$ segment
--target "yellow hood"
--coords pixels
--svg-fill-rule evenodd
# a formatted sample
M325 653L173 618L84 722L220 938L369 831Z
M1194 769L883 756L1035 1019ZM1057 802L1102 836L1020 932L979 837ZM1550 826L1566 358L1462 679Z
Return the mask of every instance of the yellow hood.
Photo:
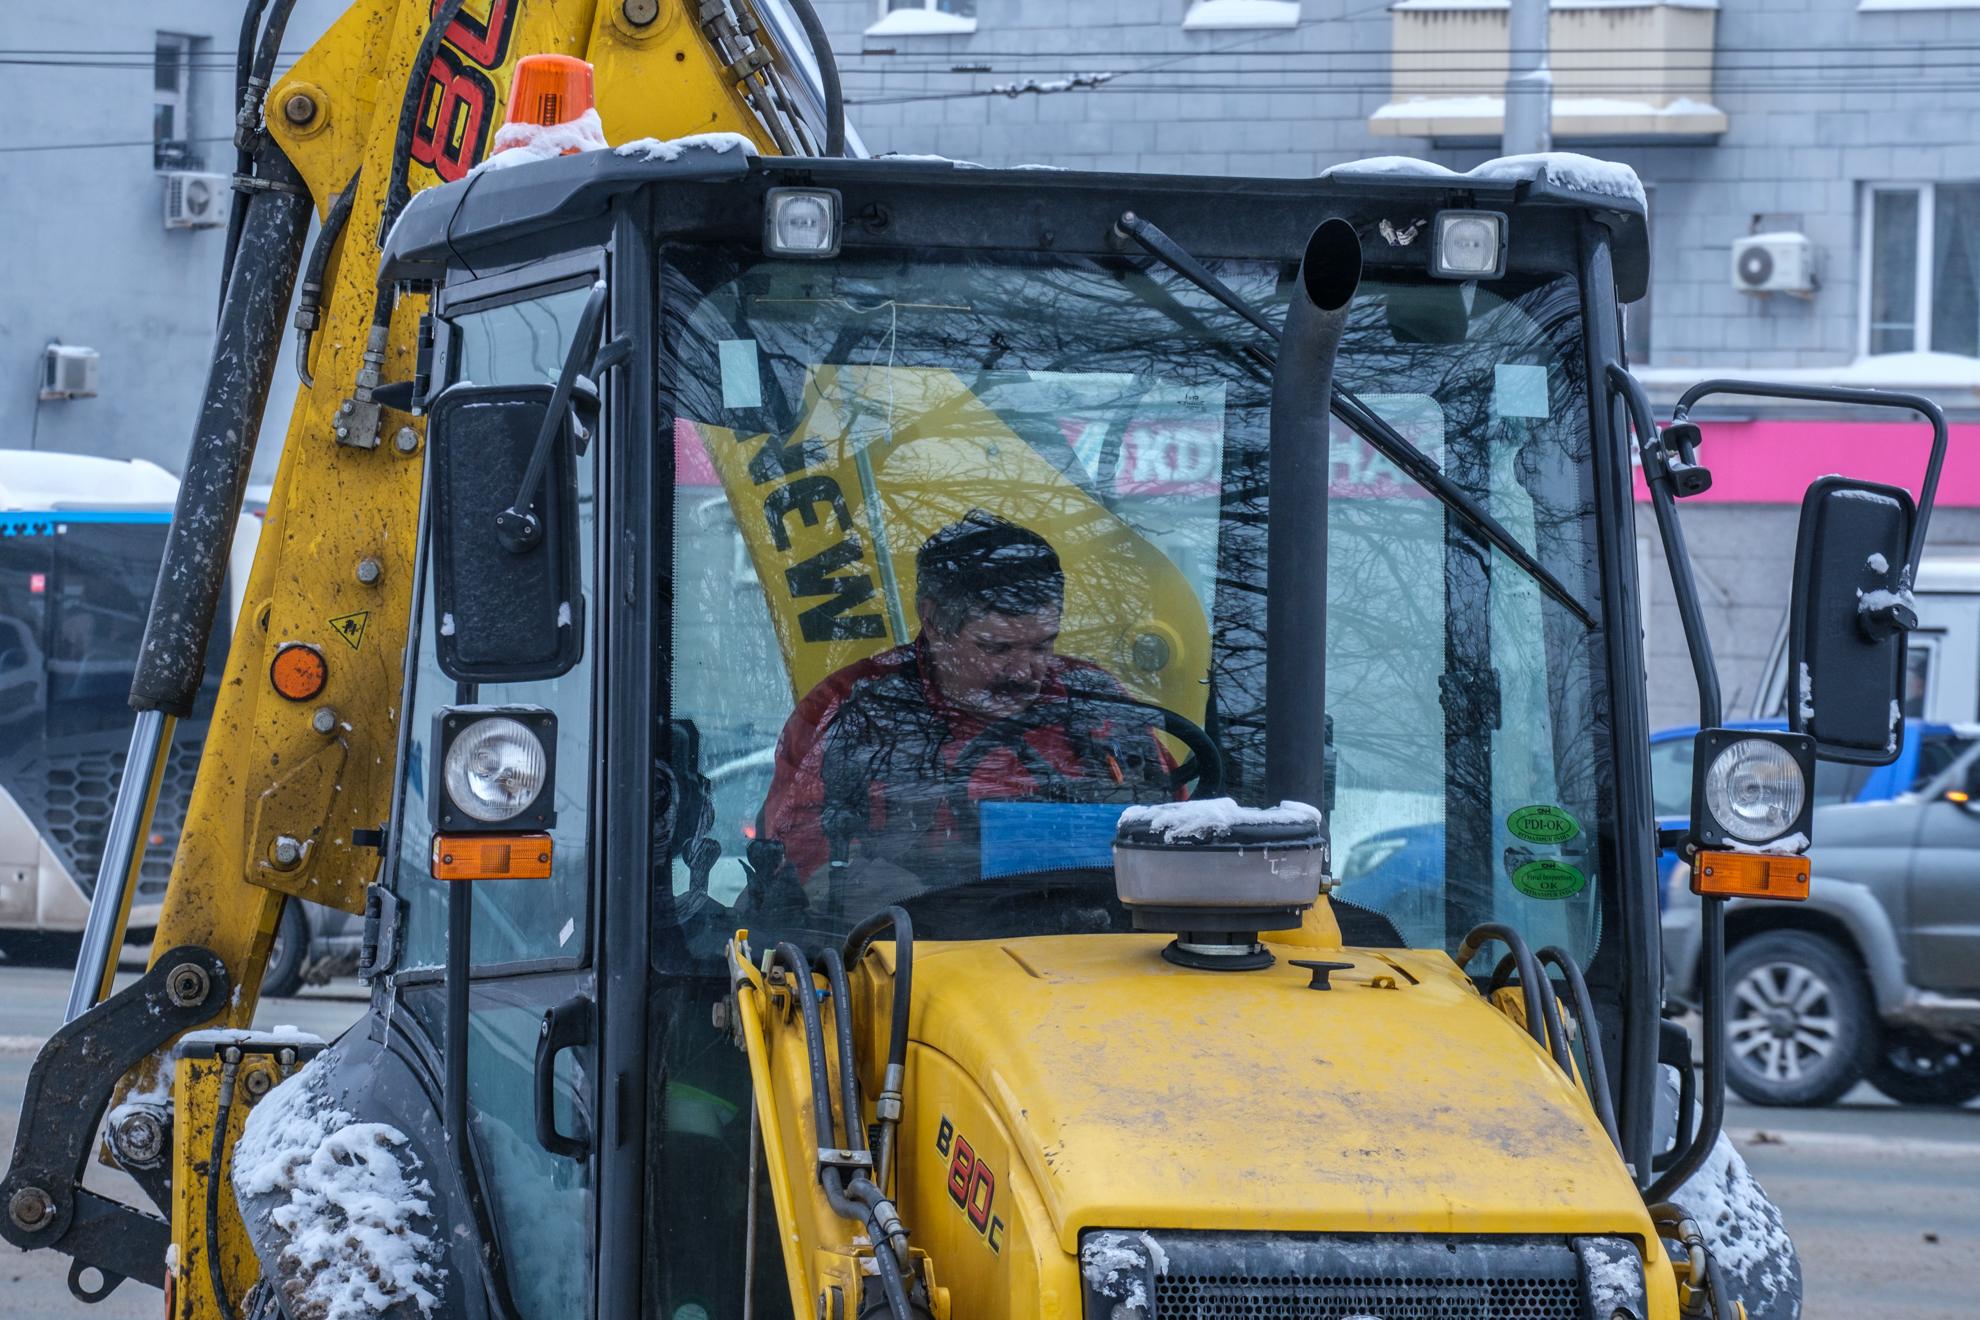
M1259 972L1202 972L1173 966L1158 956L1167 936L1083 936L919 945L911 1037L973 1079L1037 1192L1061 1247L1076 1252L1079 1231L1092 1227L1361 1232L1650 1234L1641 1199L1579 1090L1521 1028L1480 997L1443 953L1276 947L1277 965ZM1302 956L1352 963L1325 992L1308 989L1309 973L1286 962Z

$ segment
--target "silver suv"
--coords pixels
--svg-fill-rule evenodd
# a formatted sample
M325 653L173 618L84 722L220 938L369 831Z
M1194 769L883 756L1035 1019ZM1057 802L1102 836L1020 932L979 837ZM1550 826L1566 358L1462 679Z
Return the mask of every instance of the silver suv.
M1900 1103L1961 1104L1980 1095L1980 744L1919 789L1893 799L1816 807L1811 898L1801 903L1732 900L1727 911L1729 1083L1742 1097L1763 1105L1828 1104L1864 1078ZM1699 900L1689 892L1689 870L1681 865L1671 879L1662 923L1668 996L1682 1002L1697 996Z

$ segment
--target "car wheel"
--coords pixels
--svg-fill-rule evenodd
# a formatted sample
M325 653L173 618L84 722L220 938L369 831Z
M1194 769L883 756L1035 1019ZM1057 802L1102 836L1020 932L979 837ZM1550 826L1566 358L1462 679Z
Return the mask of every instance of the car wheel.
M262 997L287 997L294 994L301 986L303 965L308 952L309 936L308 925L299 902L292 899L286 901L267 957L260 990Z
M1770 1105L1827 1105L1859 1081L1874 1033L1867 990L1853 960L1829 940L1802 930L1766 932L1740 943L1729 954L1727 966L1728 1020L1728 1084L1752 1103Z
M1959 1106L1980 1095L1980 1046L1970 1040L1950 1040L1912 1029L1893 1029L1885 1034L1882 1051L1867 1072L1870 1081L1887 1096L1903 1104Z

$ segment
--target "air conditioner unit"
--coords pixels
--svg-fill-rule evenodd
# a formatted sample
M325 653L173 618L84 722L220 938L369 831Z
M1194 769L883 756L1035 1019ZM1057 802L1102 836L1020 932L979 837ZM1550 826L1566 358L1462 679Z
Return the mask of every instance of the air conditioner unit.
M39 396L42 400L94 397L98 394L99 356L97 350L88 347L50 344L45 349Z
M167 229L196 229L222 226L227 222L231 189L229 177L223 174L188 172L169 172L164 175L164 224Z
M1752 235L1734 240L1732 247L1731 279L1734 289L1751 293L1785 293L1807 296L1818 288L1814 246L1805 234L1793 232L1773 232Z

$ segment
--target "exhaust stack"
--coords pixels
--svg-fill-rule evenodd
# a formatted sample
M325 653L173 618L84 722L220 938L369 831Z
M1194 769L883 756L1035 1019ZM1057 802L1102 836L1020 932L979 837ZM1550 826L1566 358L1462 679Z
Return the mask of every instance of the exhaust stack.
M1269 480L1265 791L1271 801L1292 801L1325 807L1325 631L1330 411L1335 360L1362 269L1360 241L1352 225L1338 217L1323 221L1307 240L1281 337L1273 383L1269 429Z

